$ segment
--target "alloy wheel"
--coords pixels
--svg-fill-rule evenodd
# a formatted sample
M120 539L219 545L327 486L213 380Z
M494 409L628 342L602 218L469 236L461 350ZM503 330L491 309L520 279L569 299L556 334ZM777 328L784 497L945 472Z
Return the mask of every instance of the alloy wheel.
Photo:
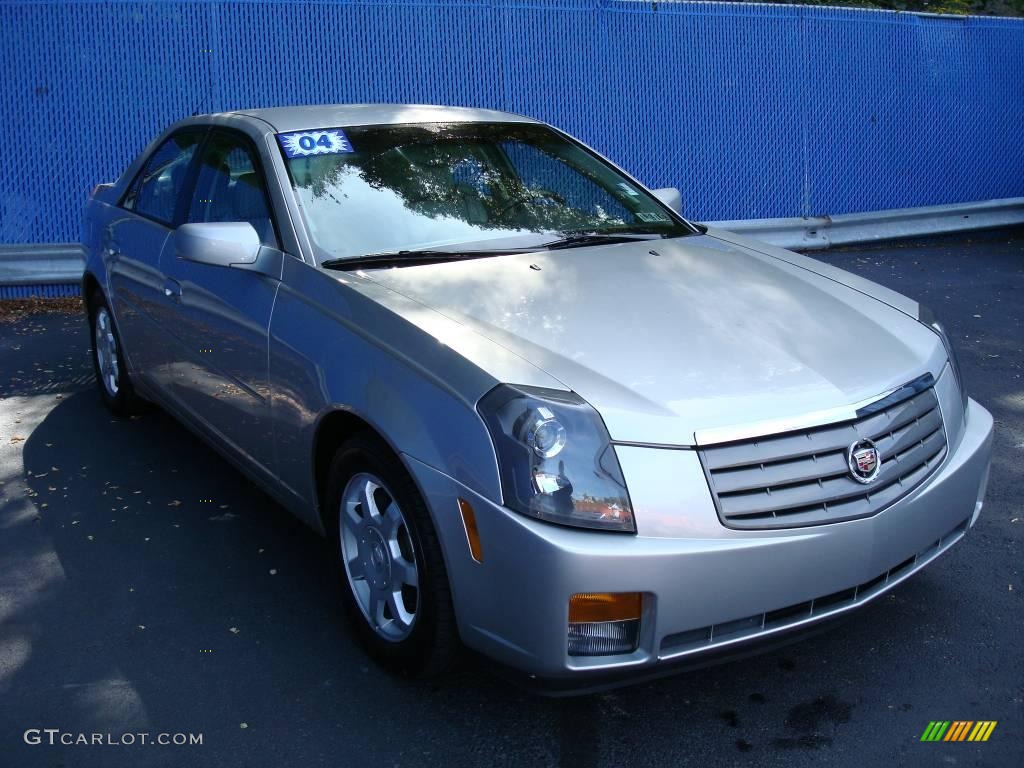
M95 351L97 362L97 366L104 389L111 398L116 398L119 390L119 360L117 340L114 335L112 319L106 307L101 307L96 311L95 322Z
M413 544L405 517L396 499L380 479L369 473L358 473L349 480L343 492L339 513L339 532L342 557L350 587L364 618L379 636L393 642L403 641L410 634L416 621L419 609L419 576Z

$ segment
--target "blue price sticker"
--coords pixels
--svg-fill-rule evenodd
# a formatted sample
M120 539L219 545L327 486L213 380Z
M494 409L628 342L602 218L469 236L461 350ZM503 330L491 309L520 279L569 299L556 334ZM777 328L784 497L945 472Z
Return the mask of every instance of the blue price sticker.
M278 140L287 157L292 158L353 152L354 150L343 130L336 128L325 130L295 132L278 134Z

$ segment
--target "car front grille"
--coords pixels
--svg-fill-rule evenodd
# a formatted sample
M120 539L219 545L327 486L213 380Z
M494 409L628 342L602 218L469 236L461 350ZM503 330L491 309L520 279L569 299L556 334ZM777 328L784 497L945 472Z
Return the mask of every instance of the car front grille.
M943 462L947 448L942 419L931 376L926 376L858 412L857 418L841 423L754 439L706 446L699 452L722 524L733 529L776 529L826 524L873 516L917 487ZM851 445L866 438L875 442L882 465L877 478L868 485L852 478L847 455Z

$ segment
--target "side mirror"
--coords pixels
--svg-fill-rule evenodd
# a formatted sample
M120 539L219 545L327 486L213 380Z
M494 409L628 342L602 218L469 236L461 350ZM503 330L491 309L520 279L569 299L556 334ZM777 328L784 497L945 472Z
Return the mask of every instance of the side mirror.
M673 187L666 187L652 190L653 195L660 201L669 207L677 213L682 214L682 201L680 189Z
M178 257L191 261L216 266L228 267L234 265L254 264L257 260L261 247L259 236L251 224L247 222L226 222L224 223L196 223L184 224L177 228L175 235L175 246Z

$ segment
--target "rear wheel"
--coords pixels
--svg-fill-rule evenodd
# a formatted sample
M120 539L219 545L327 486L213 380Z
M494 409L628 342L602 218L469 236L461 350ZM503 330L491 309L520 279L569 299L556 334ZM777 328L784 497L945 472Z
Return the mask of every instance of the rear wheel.
M441 672L450 664L458 645L448 580L436 532L423 499L402 464L381 440L362 434L343 443L332 461L327 499L327 527L336 563L335 572L343 603L361 641L373 657L392 670L406 674L426 676Z
M93 354L94 371L101 398L106 406L116 415L121 416L133 414L141 411L141 403L134 391L126 367L121 342L109 306L101 293L97 291L92 294L90 302L90 325Z

